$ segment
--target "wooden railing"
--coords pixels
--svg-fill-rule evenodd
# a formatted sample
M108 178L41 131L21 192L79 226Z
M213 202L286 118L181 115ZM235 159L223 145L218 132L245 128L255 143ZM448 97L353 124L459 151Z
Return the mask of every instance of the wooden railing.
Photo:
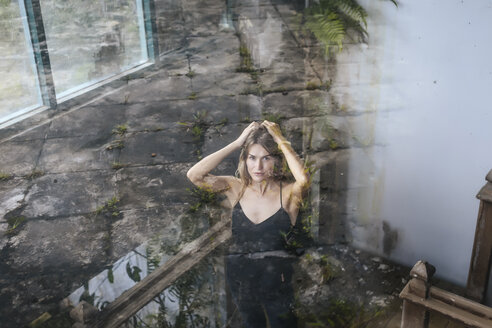
M480 202L474 242L469 271L467 285L467 297L481 303L484 301L487 289L492 257L492 169L486 177L487 182L480 191L477 196Z
M413 268L410 273L411 279L404 288L400 295L403 300L403 310L402 315L401 328L427 328L429 325L429 315L431 311L436 312L448 318L453 321L460 323L468 327L484 328L488 328L492 327L492 309L479 303L435 287L431 286L430 279L434 273L435 269L427 263L420 261Z
M430 279L435 271L434 267L426 262L418 261L411 271L411 279L400 294L403 301L403 308L401 328L427 328L429 324L429 315L431 311L437 312L452 320L469 327L492 328L492 308L482 305L487 290L492 260L492 169L486 177L487 183L480 191L477 196L480 201L473 248L468 277L466 293L466 298L453 294L430 285Z
M168 287L182 275L215 249L231 237L230 220L221 220L198 238L184 246L180 252L166 262L160 267L147 276L141 281L125 292L101 311L88 303L82 302L70 312L70 316L85 327L103 328L114 328L119 327Z

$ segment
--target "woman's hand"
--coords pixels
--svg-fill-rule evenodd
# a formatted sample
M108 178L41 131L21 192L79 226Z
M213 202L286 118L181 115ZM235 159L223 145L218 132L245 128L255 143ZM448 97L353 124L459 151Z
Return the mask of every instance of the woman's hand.
M257 122L252 122L249 126L245 128L241 134L236 140L236 142L239 147L243 146L246 140L250 133L254 131L260 127L260 124Z
M282 134L280 127L276 123L265 120L261 125L265 126L265 127L276 143L279 144L286 141L285 137Z

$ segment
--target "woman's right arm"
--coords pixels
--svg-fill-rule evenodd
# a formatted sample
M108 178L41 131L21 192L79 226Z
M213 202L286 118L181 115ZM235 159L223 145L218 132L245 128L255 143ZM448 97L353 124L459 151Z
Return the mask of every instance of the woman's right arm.
M229 155L240 148L244 143L251 131L258 128L259 124L257 122L253 122L245 129L237 139L223 148L205 157L188 170L187 176L190 181L197 186L202 187L210 188L214 191L223 191L230 188L230 181L233 177L214 176L208 173L215 168Z

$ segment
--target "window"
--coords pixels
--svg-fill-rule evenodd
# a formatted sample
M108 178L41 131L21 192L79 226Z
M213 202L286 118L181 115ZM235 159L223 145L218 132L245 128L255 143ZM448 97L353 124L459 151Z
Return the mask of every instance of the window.
M0 0L0 40L0 72L1 76L0 91L0 121L9 119L14 116L33 109L42 105L41 95L38 83L36 67L34 61L29 30L24 7L22 2L17 3L9 0Z
M126 71L150 62L155 58L151 21L151 0L0 0L0 29L7 32L0 34L0 55L7 60L1 60L0 69L2 80L0 87L0 125L43 105L54 108L57 104L79 92Z

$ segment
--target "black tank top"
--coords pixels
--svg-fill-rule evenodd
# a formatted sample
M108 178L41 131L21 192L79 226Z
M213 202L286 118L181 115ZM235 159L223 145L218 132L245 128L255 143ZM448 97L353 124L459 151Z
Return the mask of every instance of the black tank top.
M287 233L291 227L290 217L283 207L282 200L282 185L280 185L280 202L281 206L279 210L267 219L258 224L253 223L244 213L239 201L237 203L232 212L232 236L230 253L249 253L260 252L284 249L283 239L281 233Z

